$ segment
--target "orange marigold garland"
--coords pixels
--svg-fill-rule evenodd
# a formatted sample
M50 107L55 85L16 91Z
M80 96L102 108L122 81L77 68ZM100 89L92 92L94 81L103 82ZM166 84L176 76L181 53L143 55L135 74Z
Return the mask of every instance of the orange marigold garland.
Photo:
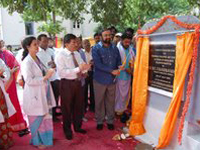
M198 49L200 34L199 29L200 31L200 26L197 26L195 29L195 34L194 47L192 59L191 69L189 75L189 79L187 88L186 99L183 109L183 111L181 117L180 123L178 131L178 141L181 146L182 136L182 134L184 126L184 122L185 120L186 114L188 110L190 102L190 98L192 91L193 84L194 78L195 69L196 65L198 50Z
M193 85L194 78L194 74L196 65L198 49L200 34L200 25L198 24L188 24L180 21L174 16L166 16L162 18L156 25L151 28L147 30L142 30L140 29L136 32L139 34L150 34L154 32L160 28L166 21L167 19L171 19L173 22L182 27L188 29L195 29L195 34L194 47L192 59L191 70L190 68L189 78L186 96L186 100L184 105L183 110L179 127L178 134L178 138L179 144L181 144L182 138L182 134L184 126L185 117L189 107L190 99L191 94Z
M173 22L182 27L188 29L193 29L198 26L200 25L198 24L189 24L182 22L175 18L177 17L174 16L166 16L162 18L156 25L151 28L147 30L141 31L143 30L138 30L137 33L140 34L150 34L154 32L160 28L166 21L167 19L171 19Z

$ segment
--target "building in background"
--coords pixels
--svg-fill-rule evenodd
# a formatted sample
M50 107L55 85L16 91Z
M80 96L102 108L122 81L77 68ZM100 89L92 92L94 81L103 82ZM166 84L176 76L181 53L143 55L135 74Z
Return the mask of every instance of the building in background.
M16 12L15 11L12 15L8 14L8 13L7 9L3 8L0 8L0 38L5 41L5 45L12 45L14 48L19 47L20 43L21 40L27 35L32 35L36 36L41 33L38 33L37 29L41 24L42 23L37 23L31 22L25 23L22 19L20 15ZM94 32L94 30L97 26L98 24L92 21L90 21L91 19L91 15L89 14L83 14L83 16L85 19L82 24L78 22L76 22L72 20L64 20L62 23L62 25L65 29L65 31L64 31L57 36L61 38L67 33L72 33L76 35L76 36L80 36L80 35L84 38L93 36ZM60 18L58 17L57 17L58 19Z

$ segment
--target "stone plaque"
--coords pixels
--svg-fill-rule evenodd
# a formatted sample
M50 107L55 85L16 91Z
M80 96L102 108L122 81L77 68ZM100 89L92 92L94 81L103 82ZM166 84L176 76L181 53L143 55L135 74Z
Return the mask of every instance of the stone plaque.
M149 83L148 81L149 86L159 89L164 90L170 92L174 91L173 90L174 71L175 67L175 45L151 45L150 47L149 66Z

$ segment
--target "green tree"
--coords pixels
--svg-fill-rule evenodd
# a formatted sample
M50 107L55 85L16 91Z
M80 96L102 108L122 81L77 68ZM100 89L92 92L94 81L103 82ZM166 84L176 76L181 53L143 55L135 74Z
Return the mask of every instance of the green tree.
M194 10L198 10L198 11L197 15L196 13L192 13L198 17L200 17L200 1L198 0L188 0L189 3L193 9ZM193 10L193 12L194 12L194 11Z
M62 22L60 21L53 22L53 20L46 20L48 21L44 21L38 28L38 32L46 32L48 33L50 37L55 37L53 36L61 32L65 31L65 27L64 29L61 25Z
M122 21L122 15L124 11L125 7L125 0L103 0L105 1L99 0L91 0L90 7L91 5L90 12L92 15L93 20L102 24L102 26L106 26L105 27L113 25L116 26L116 25L121 23Z
M59 16L64 19L71 19L76 21L77 20L81 22L83 19L81 15L82 12L86 12L85 5L86 5L86 1L80 0L73 0L75 1L67 0L1 0L0 3L1 6L8 8L9 13L12 13L16 11L21 14L24 21L27 22L37 22L42 21L44 22L42 26L38 28L41 31L45 31L49 33L51 35L55 35L55 33L58 33L62 31L61 24L61 22L56 20L56 16Z
M187 14L191 12L191 7L188 2L187 0L175 0L177 1L171 0L119 0L106 0L102 1L98 0L96 0L91 3L91 11L94 21L99 22L104 26L114 25L119 27L120 30L123 30L123 28L130 27L137 29L139 24L142 26L144 23L152 19L161 17L168 14L173 15Z
M34 22L42 21L46 21L50 20L49 23L60 24L56 22L56 16L60 16L64 19L71 19L75 21L79 21L79 22L83 21L82 13L92 13L92 19L96 22L100 23L100 26L107 27L113 25L117 27L122 31L124 28L129 27L136 29L138 28L138 25L142 25L146 22L152 19L159 18L165 15L179 15L190 14L192 9L200 6L200 2L196 0L161 0L73 0L75 1L67 0L1 0L0 3L3 7L7 7L10 13L16 11L22 14L25 21L36 21Z
M200 8L200 1L198 0L188 0L188 1L192 6Z
M21 14L26 13L27 13L31 16L35 15L33 16L36 16L31 18L36 22L39 21L47 19L47 14L55 12L53 13L58 14L62 17L66 19L74 19L76 20L81 18L81 13L83 12L87 12L86 9L87 0L86 1L80 0L73 0L75 1L67 0L1 0L0 3L1 6L8 8L9 13L12 13L16 11Z

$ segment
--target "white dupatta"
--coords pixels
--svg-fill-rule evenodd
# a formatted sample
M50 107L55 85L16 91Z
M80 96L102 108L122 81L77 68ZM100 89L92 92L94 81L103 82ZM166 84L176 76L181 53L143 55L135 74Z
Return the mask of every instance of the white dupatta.
M9 68L5 65L4 61L0 59L0 69L3 69L4 71L3 76L4 74L4 78L0 77L0 87L3 93L5 98L5 102L7 106L8 111L8 115L9 117L13 115L13 113L14 115L16 111L13 105L12 104L8 94L7 93L5 89L4 81L8 81L10 77L10 72ZM4 122L4 118L2 113L0 110L0 123Z
M127 61L125 60L129 58L129 62L132 58L133 60L135 56L134 50L133 52L133 47L131 46L129 46L129 50L127 51L129 51L127 57L125 53L125 49L122 45L121 42L118 42L117 47L118 47L121 58L122 63L122 65L124 61Z

